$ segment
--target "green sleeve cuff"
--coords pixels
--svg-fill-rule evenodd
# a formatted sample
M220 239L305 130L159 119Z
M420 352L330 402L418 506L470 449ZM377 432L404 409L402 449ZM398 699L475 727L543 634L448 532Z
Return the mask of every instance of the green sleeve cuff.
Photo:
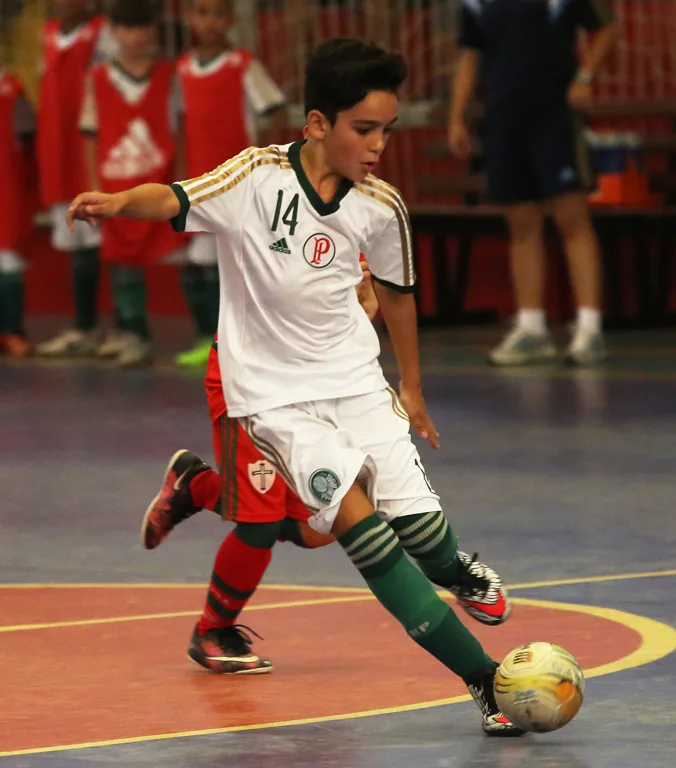
M416 289L416 285L404 286L387 281L379 278L371 272L372 279L385 287L398 293L405 294L414 293Z
M190 208L190 202L186 193L182 186L176 182L170 185L176 196L180 204L180 210L178 214L170 220L171 225L176 232L185 232L188 212Z

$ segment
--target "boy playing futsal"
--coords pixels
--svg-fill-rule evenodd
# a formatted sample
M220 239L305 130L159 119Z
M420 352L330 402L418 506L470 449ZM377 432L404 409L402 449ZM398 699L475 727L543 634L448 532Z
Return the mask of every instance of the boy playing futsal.
M290 145L248 149L202 177L172 185L146 185L114 195L87 192L74 199L68 217L94 223L117 215L133 219L172 220L179 231L209 231L217 235L222 299L219 327L219 357L229 421L238 419L252 441L312 512L312 528L335 536L380 602L402 624L412 639L465 681L481 710L484 731L491 735L521 735L498 709L492 688L496 665L433 587L431 581L455 592L465 610L483 623L496 624L506 620L511 606L498 574L460 551L409 434L409 420L419 435L438 448L438 434L426 411L420 380L410 228L406 208L397 190L372 175L398 115L397 90L408 74L403 58L354 39L333 39L319 46L307 64L305 91L308 140ZM361 278L356 252L367 253L383 318L389 330L401 375L400 399L388 386L378 362L379 348L376 332L361 309L353 289ZM279 536L280 524L254 523L252 533L259 547ZM405 552L418 561L421 571L408 561ZM232 440L225 447L230 455L235 446Z

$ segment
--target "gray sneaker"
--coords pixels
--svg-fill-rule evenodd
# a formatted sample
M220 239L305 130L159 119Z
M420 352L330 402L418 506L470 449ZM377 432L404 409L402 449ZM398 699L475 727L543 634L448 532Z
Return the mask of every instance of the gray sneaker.
M101 359L110 359L118 357L125 345L125 334L117 330L113 330L108 333L96 352L96 356Z
M94 356L99 344L99 335L98 330L89 331L85 332L77 329L67 329L57 336L36 346L39 356L55 358L74 358Z
M557 352L548 333L540 335L534 335L516 327L503 340L500 344L489 353L488 358L489 363L496 366L516 366L549 362L553 361L557 357Z
M149 366L152 362L152 348L150 343L131 333L124 334L123 343L115 361L116 367L127 368L136 368Z
M565 359L567 364L575 366L590 366L595 365L605 360L607 356L607 352L603 335L601 332L595 332L579 327L574 327L572 340L566 352Z

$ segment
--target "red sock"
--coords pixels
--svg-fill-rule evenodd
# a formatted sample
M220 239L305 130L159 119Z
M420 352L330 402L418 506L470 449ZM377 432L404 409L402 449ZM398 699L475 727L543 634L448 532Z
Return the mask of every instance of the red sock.
M272 558L272 550L252 547L242 542L233 531L224 539L216 556L211 580L203 613L199 621L198 630L200 634L210 629L229 627L235 624L240 613L258 586Z
M216 512L220 512L221 492L222 494L220 474L211 469L207 469L195 475L190 482L189 489L194 506L203 508L210 511Z

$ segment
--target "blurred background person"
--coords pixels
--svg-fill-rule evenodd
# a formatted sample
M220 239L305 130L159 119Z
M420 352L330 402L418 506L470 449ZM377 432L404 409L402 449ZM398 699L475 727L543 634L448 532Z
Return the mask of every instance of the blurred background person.
M184 17L194 44L192 50L180 59L178 67L181 91L186 147L185 157L186 167L178 170L179 178L194 178L210 171L250 146L284 142L287 123L285 96L268 74L260 61L248 50L230 45L229 35L235 23L234 0L189 0ZM212 235L200 234L193 237L188 249L189 263L180 268L181 286L196 330L197 342L193 348L179 354L175 360L182 367L206 367L217 326L220 296L216 244ZM259 121L267 120L266 130L260 131Z
M71 253L73 268L73 289L75 316L73 326L38 347L39 354L50 357L94 355L99 342L98 326L99 230L80 223L72 233L65 224L65 215L69 202L87 182L84 142L78 128L86 74L90 66L108 58L114 53L114 44L104 17L96 14L92 0L51 0L54 17L45 22L38 109L37 154L42 203L52 210L52 242L54 249Z
M583 365L598 363L606 354L601 328L602 281L599 245L588 213L587 194L595 184L583 135L580 112L591 104L594 75L620 36L609 0L462 0L460 15L460 56L453 86L449 125L449 145L456 155L466 159L471 153L471 140L465 114L481 75L485 108L482 137L489 201L504 206L510 234L511 266L518 311L515 327L489 355L491 364L509 366L554 360L557 353L547 328L544 307L545 259L542 218L550 210L564 245L577 307L577 318L566 358L569 363ZM576 54L579 30L595 33L581 62Z
M0 352L13 357L26 357L33 353L33 346L26 338L24 326L24 270L26 265L22 252L31 222L28 189L29 152L34 134L35 119L33 111L24 94L23 86L19 78L7 72L0 65Z

